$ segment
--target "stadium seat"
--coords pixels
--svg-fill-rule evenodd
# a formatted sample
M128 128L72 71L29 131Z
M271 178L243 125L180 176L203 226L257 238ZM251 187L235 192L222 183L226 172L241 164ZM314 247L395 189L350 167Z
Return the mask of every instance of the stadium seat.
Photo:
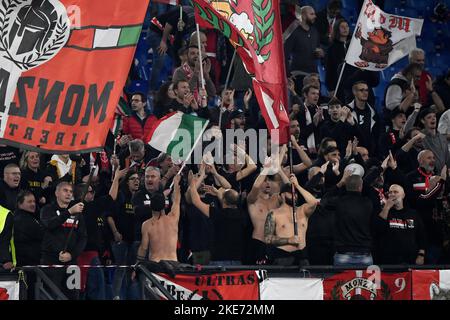
M148 83L147 81L139 80L135 80L131 82L131 83L126 89L125 91L131 94L138 92L147 93L148 91Z
M358 1L356 0L342 0L343 8L350 9L354 9L355 11L358 6Z
M417 10L423 11L424 10L428 10L432 9L433 5L433 3L428 0L406 0L406 6L410 8L414 8Z

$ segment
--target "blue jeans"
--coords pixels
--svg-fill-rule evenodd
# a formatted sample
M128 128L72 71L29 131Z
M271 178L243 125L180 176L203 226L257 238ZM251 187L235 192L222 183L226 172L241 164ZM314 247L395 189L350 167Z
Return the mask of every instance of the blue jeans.
M117 268L114 276L113 285L113 296L121 296L121 292L123 285L128 291L125 295L131 299L139 299L139 289L137 280L131 281L131 270L126 268ZM132 243L122 242L112 244L112 250L116 265L134 265L136 262L137 251L140 244L139 240Z
M369 266L373 264L373 259L371 255L371 254L349 253L343 254L335 253L334 258L334 266Z
M106 295L105 292L105 281L104 272L102 268L89 268L87 276L86 295L86 300L105 300ZM101 265L101 260L97 257L95 257L91 260L90 265Z

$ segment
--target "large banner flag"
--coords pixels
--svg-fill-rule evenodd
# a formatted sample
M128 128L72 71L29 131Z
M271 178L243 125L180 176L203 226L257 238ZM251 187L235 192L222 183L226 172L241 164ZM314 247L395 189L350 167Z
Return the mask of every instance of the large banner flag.
M0 281L0 301L3 300L19 300L19 293L20 289L19 282L15 281Z
M411 300L411 272L395 273L388 273L382 272L378 278L375 273L370 273L362 270L352 271L348 270L337 274L324 280L324 299L329 300Z
M168 154L175 160L187 160L197 144L200 140L205 129L209 122L208 120L196 116L185 114L181 112L172 112L157 121L144 139L155 149Z
M450 300L450 270L412 270L413 286L413 300Z
M116 107L126 79L140 34L149 0L111 0L107 2L86 0L1 0L0 5L0 142L42 152L61 153L75 153L101 150L112 123Z
M381 71L409 54L410 50L416 47L416 41L415 37L420 35L422 30L423 20L389 14L384 12L370 0L365 0L359 16L357 24L345 59L346 63L359 68L372 71Z
M163 285L172 296L178 300L259 300L259 287L257 275L255 271L237 271L235 272L220 273L207 275L177 275L173 278L165 274L153 274L158 281ZM147 284L163 299L165 299L164 295L154 286L147 280Z
M289 120L286 110L288 105L285 67L283 50L279 0L191 0L194 6L197 24L204 28L210 28L218 30L228 38L239 54L248 73L252 76L254 90L263 116L269 130L278 130L280 145L288 142L288 134Z

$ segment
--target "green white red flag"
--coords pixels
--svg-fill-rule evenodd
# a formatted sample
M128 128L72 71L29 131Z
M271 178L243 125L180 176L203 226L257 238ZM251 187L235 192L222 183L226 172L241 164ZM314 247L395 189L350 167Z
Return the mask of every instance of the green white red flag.
M169 154L175 160L188 160L190 154L200 140L205 129L209 121L201 118L180 112L175 112L167 115L156 122L144 141L148 141L149 145L162 152Z

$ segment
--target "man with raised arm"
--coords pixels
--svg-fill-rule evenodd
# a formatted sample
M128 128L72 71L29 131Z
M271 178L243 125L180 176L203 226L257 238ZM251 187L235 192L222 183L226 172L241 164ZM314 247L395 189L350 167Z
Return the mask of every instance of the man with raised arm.
M158 192L153 194L151 198L151 218L145 221L142 226L142 240L137 255L138 261L145 261L146 254L149 249L150 253L148 260L152 262L159 263L163 261L174 267L178 266L177 252L178 226L180 214L180 206L181 196L179 183L181 178L178 174L174 179L174 184L173 201L171 209L167 215L165 212L165 197L163 193Z
M269 212L266 219L264 230L264 234L270 260L276 265L286 265L284 266L297 265L304 266L309 264L305 250L306 246L306 233L308 225L308 220L315 210L318 203L317 199L310 193L301 187L298 182L296 177L292 174L289 181L294 185L296 191L293 200L292 196L291 185L287 184L283 185L280 193L283 203L279 208ZM294 230L293 207L298 197L297 192L299 192L304 199L306 203L295 209L295 213L297 222L297 235L295 235Z

